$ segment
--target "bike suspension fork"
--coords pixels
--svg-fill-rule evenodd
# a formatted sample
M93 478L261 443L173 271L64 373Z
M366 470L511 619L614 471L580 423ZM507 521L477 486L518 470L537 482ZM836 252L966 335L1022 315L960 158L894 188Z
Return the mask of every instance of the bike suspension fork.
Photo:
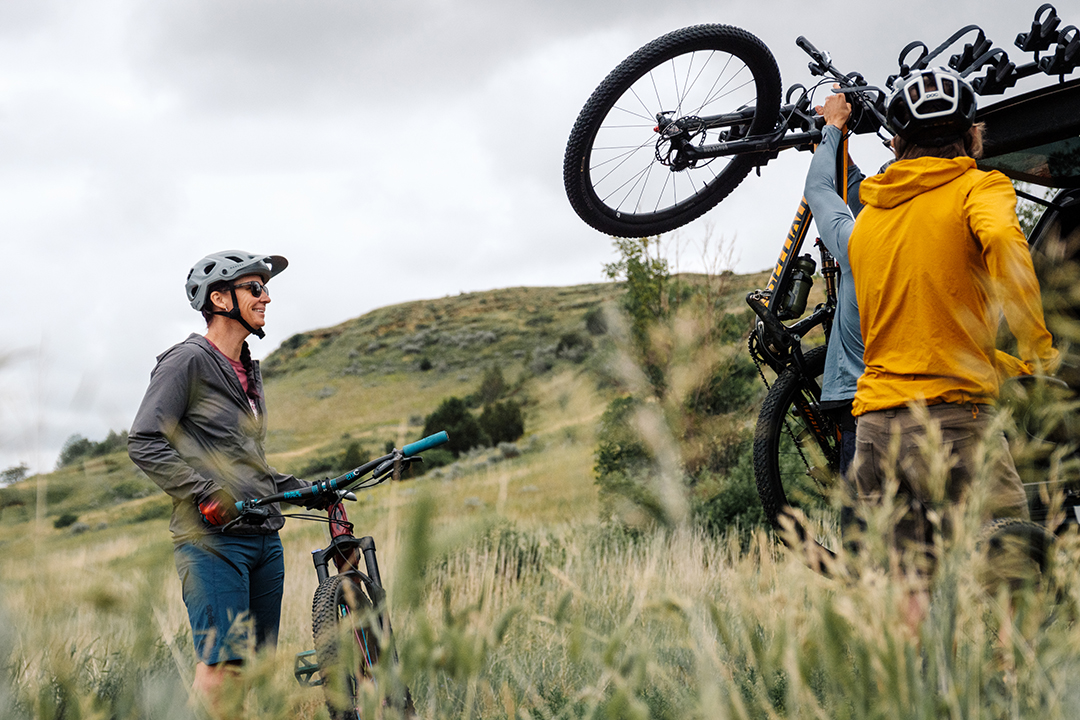
M386 594L382 584L380 571L378 566L375 543L372 537L368 536L359 539L359 545L363 553L367 574L371 581L368 589L383 631L388 634L395 661L397 657L396 647L393 646L393 633L386 604Z
M382 584L381 577L376 556L376 549L374 541L372 537L368 536L359 539L359 545L362 551L368 577L371 579L372 583L371 591L373 595L372 599L378 609L385 601L385 591Z

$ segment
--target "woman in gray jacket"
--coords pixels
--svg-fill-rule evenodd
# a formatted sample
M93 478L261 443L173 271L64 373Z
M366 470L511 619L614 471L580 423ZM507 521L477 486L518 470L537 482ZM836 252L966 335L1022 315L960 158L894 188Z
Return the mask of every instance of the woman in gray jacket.
M276 505L264 524L235 523L224 533L222 527L237 518L235 501L311 485L268 466L263 448L266 431L266 409L258 360L252 360L246 340L250 333L262 338L269 293L265 284L287 266L286 258L226 250L203 258L189 272L186 285L188 301L208 322L205 336L194 334L160 355L128 437L130 459L172 498L173 510L170 528L197 655L194 689L213 704L229 666L239 664L253 632L255 647L274 646L279 623L284 573L283 554L278 532L284 522Z

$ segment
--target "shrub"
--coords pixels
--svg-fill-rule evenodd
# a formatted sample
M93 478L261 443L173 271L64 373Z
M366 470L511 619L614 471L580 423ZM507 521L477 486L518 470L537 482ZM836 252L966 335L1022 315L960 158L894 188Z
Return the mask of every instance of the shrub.
M119 433L110 430L105 439L100 442L93 442L78 434L70 436L65 442L61 449L57 463L57 470L88 458L97 457L126 450L128 434L126 430Z
M658 512L657 502L645 488L642 478L656 471L653 458L630 423L641 402L633 397L622 397L611 402L601 417L594 468L603 514L607 519L615 516L621 498L651 514Z
M757 492L753 468L752 441L751 437L744 439L744 443L731 442L731 450L741 449L734 464L722 474L704 473L692 496L691 506L694 517L701 526L718 535L737 527L745 540L753 528L767 524L763 509Z
M755 316L751 310L740 313L725 313L716 324L716 340L721 343L731 343L743 339L752 327Z
M515 402L509 401L490 404L485 407L479 419L480 426L488 438L491 445L518 440L524 433L524 421L520 406Z
M598 306L589 309L585 314L584 319L586 329L590 334L595 336L602 335L607 333L607 326L603 308Z
M78 515L70 513L64 513L55 519L53 523L54 528L61 529L72 525L78 521Z
M477 419L470 413L464 401L456 397L451 397L442 401L438 408L426 418L423 433L425 437L444 430L450 435L449 443L444 447L456 457L474 447L488 445L488 439Z
M332 455L323 455L315 458L307 463L297 474L301 477L307 477L322 474L327 474L337 469L338 465L336 458Z
M556 346L556 356L570 361L576 363L581 363L592 349L592 342L588 337L580 335L574 331L561 336Z
M547 346L541 346L534 349L531 360L529 364L529 371L535 375L540 375L551 369L554 365L557 345L549 345Z
M704 385L696 389L687 400L687 409L693 412L715 415L744 410L756 397L760 389L758 381L758 372L752 360L744 354L739 353L718 364Z
M342 470L351 470L370 461L371 459L370 453L364 450L358 441L353 441L346 448L342 461Z
M477 405L486 405L500 399L506 392L508 387L501 369L498 365L493 365L485 371L476 394Z
M281 345L282 349L290 351L294 351L305 345L310 338L310 335L306 333L299 333L287 338Z

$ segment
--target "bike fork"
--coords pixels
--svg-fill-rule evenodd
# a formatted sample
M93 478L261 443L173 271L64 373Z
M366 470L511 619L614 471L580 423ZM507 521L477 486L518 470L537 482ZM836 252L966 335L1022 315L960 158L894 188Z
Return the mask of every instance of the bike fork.
M368 536L359 539L359 546L363 553L366 570L371 582L368 588L381 628L385 632L394 662L396 663L398 659L396 648L393 639L393 633L386 601L386 593L383 586L377 560L375 543L372 537Z

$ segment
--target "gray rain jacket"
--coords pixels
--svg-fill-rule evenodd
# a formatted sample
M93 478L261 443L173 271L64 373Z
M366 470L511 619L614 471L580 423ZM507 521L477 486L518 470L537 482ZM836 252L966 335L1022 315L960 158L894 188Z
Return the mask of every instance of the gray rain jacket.
M263 447L266 432L265 407L258 361L250 361L249 386L255 388L257 415L253 410L231 365L204 337L194 333L159 356L148 388L128 435L128 451L132 461L173 499L173 511L170 526L175 544L210 533L221 533L221 528L204 523L197 504L221 488L239 500L264 496L311 485L290 475L281 474L267 464ZM261 526L239 523L230 529L230 534L274 534L284 523L277 505L273 505L272 517Z

